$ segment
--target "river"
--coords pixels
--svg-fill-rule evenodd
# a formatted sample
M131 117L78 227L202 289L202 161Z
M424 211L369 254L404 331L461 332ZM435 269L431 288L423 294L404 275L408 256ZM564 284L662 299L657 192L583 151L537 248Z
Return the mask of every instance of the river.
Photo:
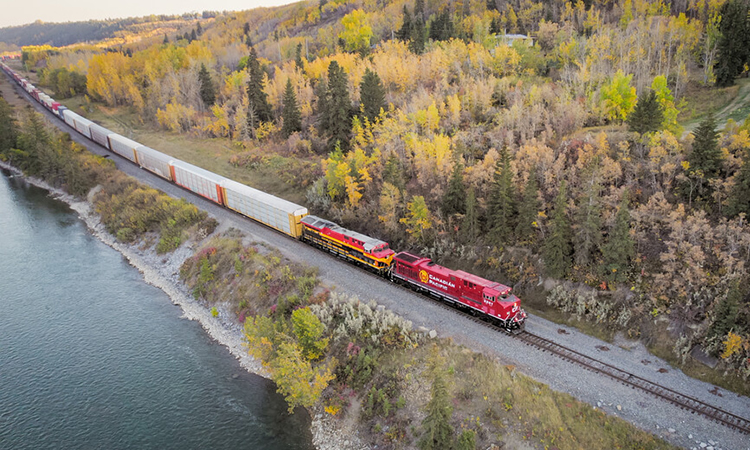
M284 401L270 381L246 372L224 347L209 339L199 324L182 318L182 312L162 291L144 283L142 275L117 252L90 235L85 225L65 203L49 198L48 193L2 171L0 178L0 448L5 449L274 449L312 449L309 417L305 412L289 415Z

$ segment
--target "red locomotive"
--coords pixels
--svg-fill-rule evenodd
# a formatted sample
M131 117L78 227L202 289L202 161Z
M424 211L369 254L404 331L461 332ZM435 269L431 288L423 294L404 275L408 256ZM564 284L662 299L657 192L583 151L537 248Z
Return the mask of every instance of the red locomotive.
M393 280L407 284L416 289L427 293L462 309L468 309L473 314L479 313L495 324L509 331L522 331L525 327L526 313L520 306L520 299L510 293L512 288L462 271L455 271L436 264L428 258L418 256L405 252L400 252L394 256L391 274Z

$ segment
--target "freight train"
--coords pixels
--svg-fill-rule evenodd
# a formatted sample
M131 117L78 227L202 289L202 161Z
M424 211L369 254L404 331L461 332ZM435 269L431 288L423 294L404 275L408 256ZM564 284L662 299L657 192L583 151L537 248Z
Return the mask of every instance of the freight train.
M437 264L427 258L405 252L397 253L385 242L342 227L330 221L308 214L307 208L266 193L169 156L111 131L69 110L19 75L4 63L0 61L0 67L39 103L83 136L152 173L205 198L290 236L338 256L396 282L478 316L510 332L517 332L524 329L527 315L520 305L520 299L511 293L510 287L461 271L455 271Z

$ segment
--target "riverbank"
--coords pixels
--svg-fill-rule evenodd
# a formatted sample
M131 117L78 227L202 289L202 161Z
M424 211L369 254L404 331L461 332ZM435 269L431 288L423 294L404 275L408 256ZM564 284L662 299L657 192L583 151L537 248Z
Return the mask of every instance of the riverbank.
M180 278L180 268L187 258L191 257L200 246L214 234L219 234L227 228L220 225L212 234L201 239L188 241L169 254L157 254L155 240L149 244L146 238L137 243L129 244L118 242L116 238L107 232L93 206L92 200L99 188L93 189L88 195L86 200L81 200L57 188L38 178L26 176L17 168L0 160L0 167L25 180L30 184L48 191L52 197L69 205L78 215L95 237L124 256L128 262L142 274L145 282L164 291L175 305L180 307L186 319L197 321L212 339L227 348L230 352L248 372L270 379L270 375L260 362L248 353L242 327L227 308L217 308L218 316L214 317L210 309L196 301ZM369 448L358 439L353 429L340 430L336 422L326 417L322 407L317 407L310 411L313 443L318 450L359 450Z

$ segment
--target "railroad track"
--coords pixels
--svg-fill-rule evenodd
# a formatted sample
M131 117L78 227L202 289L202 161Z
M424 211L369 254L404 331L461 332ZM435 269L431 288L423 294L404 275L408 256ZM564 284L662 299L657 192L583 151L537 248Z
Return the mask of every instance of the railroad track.
M526 331L518 333L508 333L505 329L501 328L467 312L449 305L426 294L442 307L458 313L478 324L509 335L531 346L559 357L567 361L581 366L590 371L607 376L627 386L644 391L694 414L699 414L720 424L745 434L750 434L750 420L741 417L701 401L695 398L670 389L566 347L547 339ZM410 292L415 292L404 285L395 284L400 288ZM372 276L378 275L365 271Z

